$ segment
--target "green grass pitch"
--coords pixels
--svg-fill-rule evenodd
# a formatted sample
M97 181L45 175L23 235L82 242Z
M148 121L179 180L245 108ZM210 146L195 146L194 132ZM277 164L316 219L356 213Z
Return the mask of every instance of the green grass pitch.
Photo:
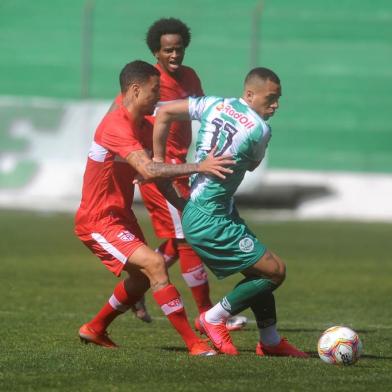
M240 351L239 357L220 356L209 358L192 358L188 356L181 342L148 294L149 309L156 320L150 325L144 324L128 314L116 320L110 330L113 339L121 345L120 350L106 350L96 346L80 344L77 335L78 327L90 318L110 296L116 280L73 235L71 215L1 211L0 218L0 293L1 297L0 316L1 335L0 346L0 391L7 391L218 391L388 391L392 384L392 309L391 304L392 282L392 224L318 222L263 222L249 221L252 228L267 245L287 261L288 279L276 293L280 333L312 355L310 360L283 358L258 358L254 353L257 336L255 322L250 322L245 331L233 333L233 339ZM363 357L353 367L339 367L324 364L316 355L316 346L319 335L326 327L343 323L359 332L364 345ZM178 266L174 266L170 276L182 293L191 319L196 315L196 309L178 271ZM211 294L215 301L239 280L239 276L219 282L210 274ZM145 216L141 213L140 220L152 245L157 245Z

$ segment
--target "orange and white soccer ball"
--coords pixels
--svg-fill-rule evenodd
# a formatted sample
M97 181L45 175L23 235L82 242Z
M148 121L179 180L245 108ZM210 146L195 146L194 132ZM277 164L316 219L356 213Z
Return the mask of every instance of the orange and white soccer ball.
M325 362L331 364L351 365L357 362L360 357L362 349L362 343L357 333L348 327L340 326L334 326L323 332L318 341L318 353L321 359Z

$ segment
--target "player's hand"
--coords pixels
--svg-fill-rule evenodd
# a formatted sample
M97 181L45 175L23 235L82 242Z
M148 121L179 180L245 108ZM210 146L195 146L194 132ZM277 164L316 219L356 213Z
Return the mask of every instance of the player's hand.
M224 155L216 157L214 155L217 147L215 146L210 151L205 159L199 163L199 172L206 174L214 175L219 178L224 179L226 178L225 174L230 174L234 172L226 166L231 166L235 164L235 160L233 160L231 155Z

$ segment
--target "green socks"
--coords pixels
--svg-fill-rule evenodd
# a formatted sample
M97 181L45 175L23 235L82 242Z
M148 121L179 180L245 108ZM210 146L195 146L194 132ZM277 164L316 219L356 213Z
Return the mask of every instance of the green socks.
M239 282L235 288L225 297L220 302L223 308L233 315L237 314L251 306L254 312L263 313L263 294L266 295L266 299L271 300L271 297L267 293L271 294L273 299L272 291L278 286L270 280L257 277L248 277ZM275 309L275 302L273 302L274 307ZM258 320L257 315L255 320Z

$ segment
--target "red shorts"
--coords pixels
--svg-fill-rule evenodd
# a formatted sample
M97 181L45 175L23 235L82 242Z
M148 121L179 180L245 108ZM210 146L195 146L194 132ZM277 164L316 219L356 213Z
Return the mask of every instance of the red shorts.
M149 213L157 237L164 238L174 238L183 239L184 235L181 222L181 212L168 202L157 188L154 183L148 183L140 185L140 192L144 203ZM173 181L173 185L181 196L185 198L189 198L190 191L188 178L181 178Z
M128 259L136 249L145 244L145 240L142 232L137 222L123 222L117 219L105 219L96 224L91 233L83 234L77 234L80 239L95 255L99 257L108 270L119 277Z

